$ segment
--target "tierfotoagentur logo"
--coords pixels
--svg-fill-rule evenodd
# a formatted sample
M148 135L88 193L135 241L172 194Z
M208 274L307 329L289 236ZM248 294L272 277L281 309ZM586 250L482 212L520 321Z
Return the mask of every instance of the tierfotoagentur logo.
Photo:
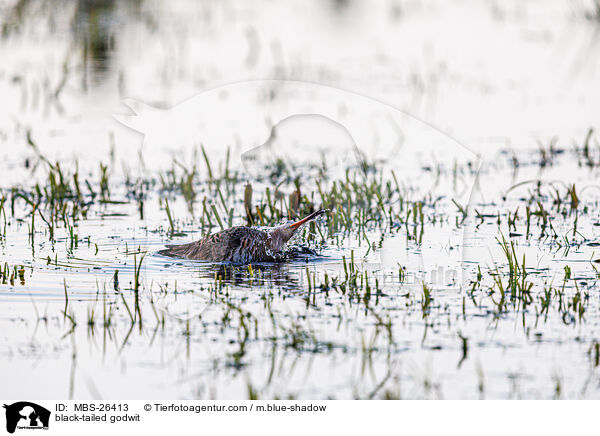
M464 245L457 242L470 241L472 232L468 212L475 196L479 157L447 133L405 111L380 101L339 88L314 83L286 80L257 80L228 84L204 91L171 107L153 107L133 98L121 101L128 109L128 114L115 114L114 119L143 135L143 153L161 157L158 162L167 162L174 156L179 160L195 146L216 162L225 162L233 168L241 169L247 183L257 186L271 182L279 186L278 168L294 168L305 178L315 169L320 169L328 180L343 179L348 168L359 168L366 177L371 164L380 165L388 173L398 177L396 183L403 194L428 198L433 205L439 200L452 201L460 205L463 216L457 227L464 230L457 237L451 265L436 263L437 256L429 256L436 248L421 244L423 211L417 206L406 220L407 235L398 234L384 240L370 251L371 256L362 265L364 269L384 272L396 271L399 265L406 267L409 274L406 278L409 283L428 282L435 286L460 288L469 276L463 272ZM177 301L168 311L180 318L189 319L202 312L206 306L197 304L191 309L186 301ZM455 175L451 183L439 183L441 170ZM404 184L403 180L418 180L418 193ZM460 171L455 168L468 168L473 161L473 171ZM211 275L226 277L221 271L210 271ZM228 215L231 211L223 205L222 214ZM395 229L402 227L398 222L389 223ZM436 163L435 168L430 165L432 156ZM222 205L215 200L215 208L220 209ZM430 167L423 177L423 167ZM405 249L409 242L414 249Z
M30 430L41 429L48 430L51 411L35 403L25 401L21 401L8 405L4 404L6 416L6 429L10 434L14 433L16 429L26 429Z

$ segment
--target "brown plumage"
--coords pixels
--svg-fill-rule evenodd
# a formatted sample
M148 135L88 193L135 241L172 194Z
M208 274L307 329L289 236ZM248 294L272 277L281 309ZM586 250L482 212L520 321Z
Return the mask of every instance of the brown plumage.
M202 260L216 262L224 262L243 263L276 261L282 258L284 249L286 244L301 225L326 212L326 210L319 210L298 221L271 228L263 229L241 226L233 227L210 235L198 241L180 245L168 245L166 249L158 253L162 255L185 258L193 260Z

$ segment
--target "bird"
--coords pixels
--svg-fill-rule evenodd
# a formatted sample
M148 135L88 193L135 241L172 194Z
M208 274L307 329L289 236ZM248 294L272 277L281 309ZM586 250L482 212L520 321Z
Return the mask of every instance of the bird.
M255 262L272 262L282 260L285 255L285 248L287 243L299 228L304 224L327 212L327 209L320 209L297 221L286 223L272 228L262 228L242 226L236 226L211 234L200 240L186 244L172 245L167 245L167 249L159 251L159 254L166 256L215 262L225 262L241 264L247 264Z

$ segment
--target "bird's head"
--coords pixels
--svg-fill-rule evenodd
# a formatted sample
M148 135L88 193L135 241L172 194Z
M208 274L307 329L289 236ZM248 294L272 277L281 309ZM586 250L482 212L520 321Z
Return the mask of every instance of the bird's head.
M312 213L299 221L283 224L272 229L270 233L270 243L269 243L271 250L278 252L282 250L286 244L300 227L307 222L327 212L327 210L322 209Z

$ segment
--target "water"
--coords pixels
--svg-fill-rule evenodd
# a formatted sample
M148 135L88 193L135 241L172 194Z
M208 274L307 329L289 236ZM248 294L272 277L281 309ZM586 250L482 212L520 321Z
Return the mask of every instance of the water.
M563 2L518 4L410 2L374 7L358 2L308 4L300 10L278 9L298 35L283 34L266 9L233 3L166 5L143 1L66 3L62 9L26 1L27 15L8 3L0 5L5 31L1 44L0 189L6 200L1 218L0 260L5 274L0 282L1 380L6 397L58 398L598 398L598 228L598 139L593 133L584 145L598 109L597 24ZM301 187L301 208L328 206L333 213L304 230L293 243L319 253L283 263L239 266L170 259L156 254L166 243L191 241L219 228L212 206L225 226L245 224L244 189L248 182L253 186L252 209L259 205L268 224L286 217L296 180ZM50 190L48 162L59 165L70 188L77 170L81 198L65 196L67 220L59 210L53 235L47 222L53 214L43 195L31 230L31 207L17 193L36 200L35 184ZM516 258L512 276L501 238ZM125 98L137 116L119 103ZM335 179L338 196L329 196ZM171 230L165 199L175 226Z

